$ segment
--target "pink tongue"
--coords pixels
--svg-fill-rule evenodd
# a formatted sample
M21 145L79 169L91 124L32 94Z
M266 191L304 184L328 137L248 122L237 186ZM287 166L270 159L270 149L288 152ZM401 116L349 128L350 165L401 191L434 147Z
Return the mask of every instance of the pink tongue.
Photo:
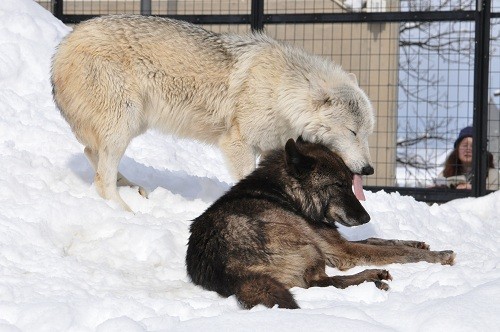
M358 200L360 200L364 201L365 199L364 193L363 190L363 180L361 175L355 174L353 178L354 193Z

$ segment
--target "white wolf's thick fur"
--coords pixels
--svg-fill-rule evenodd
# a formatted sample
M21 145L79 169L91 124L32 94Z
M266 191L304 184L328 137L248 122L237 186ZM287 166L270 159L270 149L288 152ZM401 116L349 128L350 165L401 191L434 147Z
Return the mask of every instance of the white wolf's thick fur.
M138 16L107 16L80 23L61 43L53 59L52 82L55 101L79 141L85 145L85 152L96 172L95 181L97 190L102 197L114 200L129 209L118 193L116 185L133 185L117 171L119 162L132 138L144 133L148 128L155 128L167 133L215 144L221 149L235 178L240 179L255 169L256 156L264 151L283 146L289 138L297 138L300 134L305 140L322 143L339 153L354 174L373 174L367 140L374 128L374 115L370 102L365 93L359 88L355 77L331 62L261 34L238 35L213 33L195 25L175 20Z

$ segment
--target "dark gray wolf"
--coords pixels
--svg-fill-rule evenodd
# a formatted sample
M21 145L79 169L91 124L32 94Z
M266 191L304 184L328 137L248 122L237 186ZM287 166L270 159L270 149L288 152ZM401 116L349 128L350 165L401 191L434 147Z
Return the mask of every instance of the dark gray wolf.
M344 71L336 64L259 33L244 35L213 33L193 24L164 18L137 16L109 16L89 20L78 25L60 44L53 58L51 78L55 102L77 138L85 147L84 151L96 172L95 180L96 188L102 197L120 203L125 209L130 210L117 191L117 185L136 186L118 172L118 164L131 140L151 128L170 134L193 139L216 145L220 148L235 179L241 179L255 168L257 156L266 151L283 147L288 138L302 135L306 140L323 143L340 155L354 174L368 175L373 173L368 146L368 136L373 132L374 118L372 106L367 96L359 87L355 76ZM146 195L145 189L140 188L141 194Z
M324 146L290 139L283 150L277 150L266 156L256 170L233 187L192 223L186 258L187 272L194 283L226 297L234 294L244 308L250 308L258 304L294 309L299 307L288 289L295 287L332 286L342 288L366 282L374 282L378 288L386 290L389 286L383 280L392 279L388 271L380 269L369 269L354 275L329 277L325 272L325 264L343 270L359 265L380 265L423 261L453 265L455 254L451 251L430 251L427 244L417 241L372 239L356 242L345 241L336 228L335 221L349 227L368 223L370 217L351 190L352 174L340 157Z

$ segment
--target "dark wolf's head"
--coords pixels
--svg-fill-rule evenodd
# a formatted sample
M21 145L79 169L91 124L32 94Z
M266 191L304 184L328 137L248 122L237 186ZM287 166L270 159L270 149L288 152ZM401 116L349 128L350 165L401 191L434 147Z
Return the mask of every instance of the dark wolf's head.
M300 206L301 210L312 220L332 224L338 222L346 226L356 226L366 223L370 220L370 216L355 196L352 190L352 173L340 157L323 145L306 142L299 138L296 143L293 139L288 140L285 147L285 166L287 176L293 178L289 182L293 184L287 190Z

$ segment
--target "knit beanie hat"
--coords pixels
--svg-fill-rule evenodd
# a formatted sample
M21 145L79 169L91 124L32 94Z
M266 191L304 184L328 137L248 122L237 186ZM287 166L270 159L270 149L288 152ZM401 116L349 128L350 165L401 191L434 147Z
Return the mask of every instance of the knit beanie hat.
M454 144L454 148L456 149L462 140L467 137L473 137L473 128L470 126L464 128L460 131L459 135Z

